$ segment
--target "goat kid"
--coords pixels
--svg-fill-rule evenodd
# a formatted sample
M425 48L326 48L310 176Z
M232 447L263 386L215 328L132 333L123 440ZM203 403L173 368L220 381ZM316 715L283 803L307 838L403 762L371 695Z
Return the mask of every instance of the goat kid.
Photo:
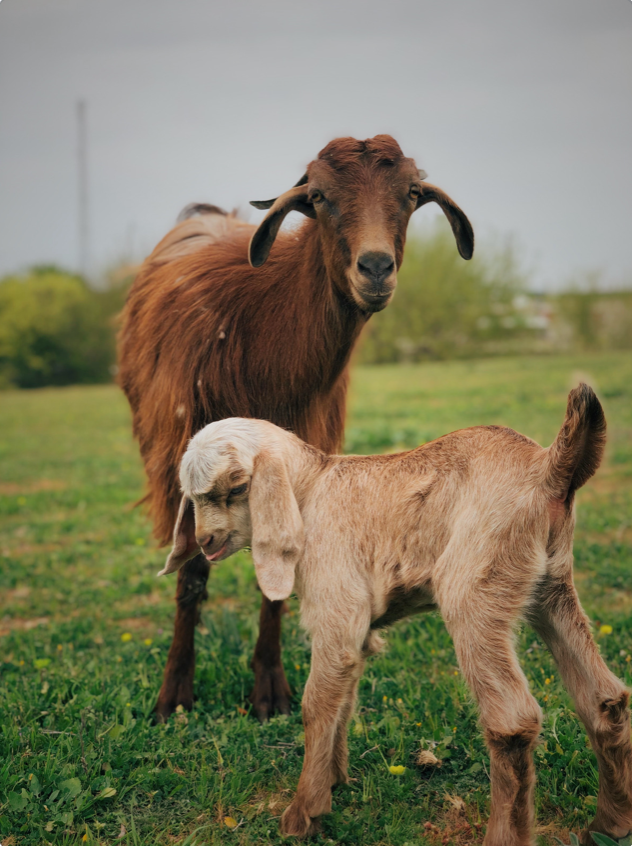
M606 424L600 403L585 384L570 393L563 428L548 450L508 428L492 426L460 430L409 452L377 456L330 456L301 442L296 436L265 421L229 419L208 425L192 439L181 463L180 476L183 492L179 516L193 502L196 534L179 518L163 574L179 569L198 544L210 562L221 559L250 544L260 588L271 601L285 600L295 589L301 601L301 618L312 639L311 672L304 692L305 759L295 798L282 816L282 832L303 837L315 829L317 817L331 810L331 786L347 780L347 729L365 659L381 645L376 630L412 613L439 608L455 644L460 667L476 699L491 758L491 810L485 842L489 846L521 846L534 843L534 750L541 727L541 712L515 655L513 633L520 618L528 620L550 648L586 729L599 764L600 781L596 816L589 829L620 838L632 829L632 753L627 689L607 668L596 647L573 583L574 494L595 473L603 454Z
M404 251L408 221L413 212L431 201L440 205L451 225L462 257L472 257L474 234L465 214L442 190L424 181L426 176L387 134L368 139L338 138L326 145L296 185L274 200L252 203L270 211L257 228L211 206L194 205L185 210L184 218L149 255L129 292L119 339L119 381L127 396L148 479L148 501L159 541L169 543L179 507L178 466L190 438L206 424L228 417L266 418L327 453L342 449L348 364L354 345L371 314L385 308L393 295ZM194 630L206 592L209 567L206 558L198 554L179 572L174 636L156 709L158 719L166 719L178 705L193 707ZM290 692L281 662L280 637L281 602L273 603L263 596L260 632L253 660L255 684L251 699L259 719L266 719L273 711L289 712ZM278 231L290 211L300 211L306 218L299 228L289 232ZM180 518L193 523L191 508Z

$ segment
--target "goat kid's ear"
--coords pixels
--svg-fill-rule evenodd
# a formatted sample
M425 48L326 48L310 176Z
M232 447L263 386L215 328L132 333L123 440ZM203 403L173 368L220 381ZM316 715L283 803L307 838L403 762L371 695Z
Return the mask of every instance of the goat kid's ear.
M424 182L421 186L421 193L417 202L417 209L430 202L436 202L441 208L450 223L460 255L467 260L471 259L474 251L474 235L472 227L466 215L452 200L447 194L437 187Z
M288 477L286 468L282 459L263 450L255 459L249 500L252 530L252 553L258 582L262 592L271 602L289 598L293 588L296 566L302 555L304 547L304 531L302 519Z
M271 209L253 235L249 247L249 263L256 268L262 266L265 262L283 221L286 215L291 211L298 211L309 217L315 218L316 214L312 203L308 202L308 195L306 185L306 177L303 177L297 185L276 199L267 201L254 201L250 203L258 209Z
M179 570L184 564L198 553L199 548L195 535L195 521L193 503L188 497L183 496L181 500L178 514L173 534L173 545L164 567L157 575L162 576Z

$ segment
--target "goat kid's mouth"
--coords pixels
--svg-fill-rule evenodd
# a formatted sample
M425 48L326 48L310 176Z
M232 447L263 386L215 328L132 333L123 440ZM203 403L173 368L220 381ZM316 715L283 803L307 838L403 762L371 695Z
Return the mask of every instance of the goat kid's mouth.
M233 552L230 535L228 536L222 545L222 546L213 552L209 552L204 547L200 547L202 552L208 562L214 563L229 557Z

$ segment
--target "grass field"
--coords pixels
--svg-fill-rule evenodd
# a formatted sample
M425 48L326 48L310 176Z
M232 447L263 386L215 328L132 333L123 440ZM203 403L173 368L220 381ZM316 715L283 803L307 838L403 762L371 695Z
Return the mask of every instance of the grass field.
M248 555L240 554L214 569L197 642L196 707L159 727L150 721L172 630L174 578L155 579L165 555L152 544L149 522L131 504L143 493L143 478L125 401L114 386L0 393L0 841L4 844L234 844L280 843L277 820L297 783L304 752L299 700L309 669L309 647L299 627L296 600L284 620L284 662L297 701L293 714L260 726L246 710L252 680L249 662L256 636L259 596ZM617 674L632 684L632 355L610 354L590 357L521 359L356 369L348 423L348 450L369 452L408 447L466 425L497 423L511 426L548 445L562 422L567 390L583 377L599 391L610 424L606 465L579 495L575 575L605 659ZM473 706L459 674L451 643L439 616L431 615L400 623L387 633L387 653L370 661L360 687L359 708L350 731L350 773L355 781L334 793L334 807L317 842L347 844L457 844L482 842L489 801L488 761ZM539 838L545 844L579 829L592 815L597 787L596 765L550 657L528 629L519 634L520 651L534 694L546 710L542 744L537 748ZM441 765L420 767L414 762L420 749L433 750ZM391 774L389 765L405 767L403 774Z

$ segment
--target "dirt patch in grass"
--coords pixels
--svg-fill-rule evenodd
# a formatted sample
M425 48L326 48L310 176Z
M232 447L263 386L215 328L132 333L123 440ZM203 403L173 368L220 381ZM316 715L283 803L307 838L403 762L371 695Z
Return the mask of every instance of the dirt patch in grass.
M24 495L41 492L66 490L67 486L66 482L61 480L47 479L35 480L27 482L26 481L13 483L8 482L0 483L0 496Z
M28 631L39 626L47 625L51 617L42 617L31 619L27 619L16 617L13 618L5 617L0 622L0 637L6 636L12 632L17 630L22 631Z
M116 620L116 624L125 631L145 631L150 629L155 631L156 627L156 623L148 617L134 617Z

